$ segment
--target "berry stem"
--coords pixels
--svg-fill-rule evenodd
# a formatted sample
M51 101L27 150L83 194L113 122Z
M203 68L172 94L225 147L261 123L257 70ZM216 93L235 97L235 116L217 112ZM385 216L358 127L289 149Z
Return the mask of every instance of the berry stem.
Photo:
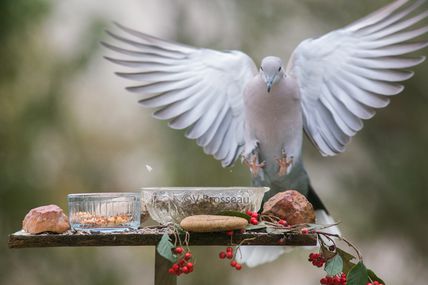
M356 246L355 246L349 241L341 236L337 234L328 233L324 232L316 231L314 232L319 236L324 236L330 240L333 240L329 237L334 237L344 242L355 251L358 257L359 261L363 262L363 258L360 252L357 248ZM322 240L321 238L320 240ZM334 241L333 242L334 244Z

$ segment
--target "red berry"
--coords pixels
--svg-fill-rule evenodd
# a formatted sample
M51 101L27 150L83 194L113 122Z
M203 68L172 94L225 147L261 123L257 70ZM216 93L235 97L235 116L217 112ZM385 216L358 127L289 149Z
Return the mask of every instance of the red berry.
M171 274L175 274L175 270L173 268L169 268L168 273Z
M258 220L255 218L253 216L250 220L250 223L254 225L257 225L258 224Z
M227 231L226 234L228 236L233 236L234 232L232 231Z
M242 268L243 267L239 264L236 264L235 268L237 269L235 270L241 270Z
M228 252L227 251L226 256L228 259L232 259L233 257L233 252Z
M186 263L184 259L181 259L181 261L180 259L178 263L180 267L183 267Z
M226 252L233 252L233 248L231 247L227 247L226 250Z
M192 266L194 266L192 262L188 262L186 266L190 269L194 267Z
M257 212L253 212L251 215L252 218L258 219L259 215Z
M340 283L340 278L337 276L336 275L333 279L333 284L336 285L340 285L341 281Z
M285 226L287 225L287 222L285 220L281 220L277 222L279 223L278 224Z
M327 280L328 279L324 277L324 279L323 277L320 281L321 284L328 284Z
M172 269L175 271L179 269L179 265L176 263L172 265Z
M368 285L373 285L373 284L369 282L369 283L366 284Z
M307 228L302 228L301 230L301 234L306 235L310 232L309 231Z
M233 268L234 266L235 268L238 263L234 260L233 261L232 260L230 264Z
M221 259L225 259L226 257L226 253L224 252L220 252L219 255L220 260Z
M252 213L254 212L247 210L246 213L248 216L252 216Z
M378 281L374 281L373 284L375 285L379 285L379 282Z
M178 248L174 248L176 249L174 250L176 254L181 254L183 252L183 248L181 247L176 247Z
M325 260L321 255L322 254L316 253L310 253L309 256L308 261L312 263L314 266L321 267L325 264L326 261Z
M191 259L192 255L190 252L187 252L184 257L184 258L186 261Z
M185 265L182 269L182 272L186 274L189 273L189 268L186 266Z

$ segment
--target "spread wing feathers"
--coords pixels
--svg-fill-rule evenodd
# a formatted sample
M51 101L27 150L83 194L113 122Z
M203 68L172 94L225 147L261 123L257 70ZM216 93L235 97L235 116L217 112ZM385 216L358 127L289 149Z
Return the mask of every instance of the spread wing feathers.
M117 24L120 29L126 36L106 32L122 46L102 43L106 47L121 55L121 59L106 57L109 61L131 69L131 72L116 72L119 76L139 82L137 86L127 87L127 90L143 95L139 102L146 107L155 108L154 117L163 120L168 120L170 128L179 129L187 129L186 136L191 139L195 139L205 152L222 161L223 166L231 165L242 150L244 142L244 135L243 92L246 82L252 78L257 71L255 64L246 54L238 51L230 51L222 52L206 49L196 48L163 40L135 31Z
M409 1L399 0L342 29L331 32L317 39L308 39L302 42L294 51L287 70L289 74L297 79L301 96L301 101L304 117L304 130L323 156L331 156L344 151L345 146L349 141L363 126L362 120L371 119L375 114L375 110L387 106L390 100L389 96L399 94L404 88L399 82L406 80L413 76L413 72L404 70L417 65L424 61L425 57L408 57L407 54L422 49L428 45L428 41L413 41L418 37L428 32L428 26L417 25L422 20L428 17L428 10L421 13L415 12L425 1L412 1L408 5L404 5Z

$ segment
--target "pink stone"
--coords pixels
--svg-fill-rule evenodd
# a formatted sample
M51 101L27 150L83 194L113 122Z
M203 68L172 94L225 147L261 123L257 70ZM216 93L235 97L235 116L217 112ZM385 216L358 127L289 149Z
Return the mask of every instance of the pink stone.
M32 209L25 217L23 221L23 230L27 232L32 234L36 234L44 232L62 233L70 229L70 225L67 217L64 213L62 209L56 205L46 205L48 206L43 206Z
M315 223L315 213L312 204L307 200L305 196L294 190L290 190L278 193L272 197L264 204L263 209L263 215L270 215L286 220L289 225L292 225L308 223Z

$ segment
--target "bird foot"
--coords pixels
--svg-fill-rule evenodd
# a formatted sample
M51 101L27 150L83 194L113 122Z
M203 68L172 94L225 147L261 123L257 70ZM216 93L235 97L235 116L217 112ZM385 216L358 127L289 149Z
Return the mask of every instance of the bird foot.
M243 164L249 167L251 173L253 177L256 177L259 173L261 169L265 167L265 162L261 162L261 163L258 162L258 158L256 154L252 154L248 157L250 158L243 156L242 158Z
M288 172L290 165L292 165L293 161L293 156L290 156L290 158L288 158L286 153L284 152L286 151L282 151L282 153L281 158L277 159L277 162L279 166L278 175L280 176L284 176L289 173Z

